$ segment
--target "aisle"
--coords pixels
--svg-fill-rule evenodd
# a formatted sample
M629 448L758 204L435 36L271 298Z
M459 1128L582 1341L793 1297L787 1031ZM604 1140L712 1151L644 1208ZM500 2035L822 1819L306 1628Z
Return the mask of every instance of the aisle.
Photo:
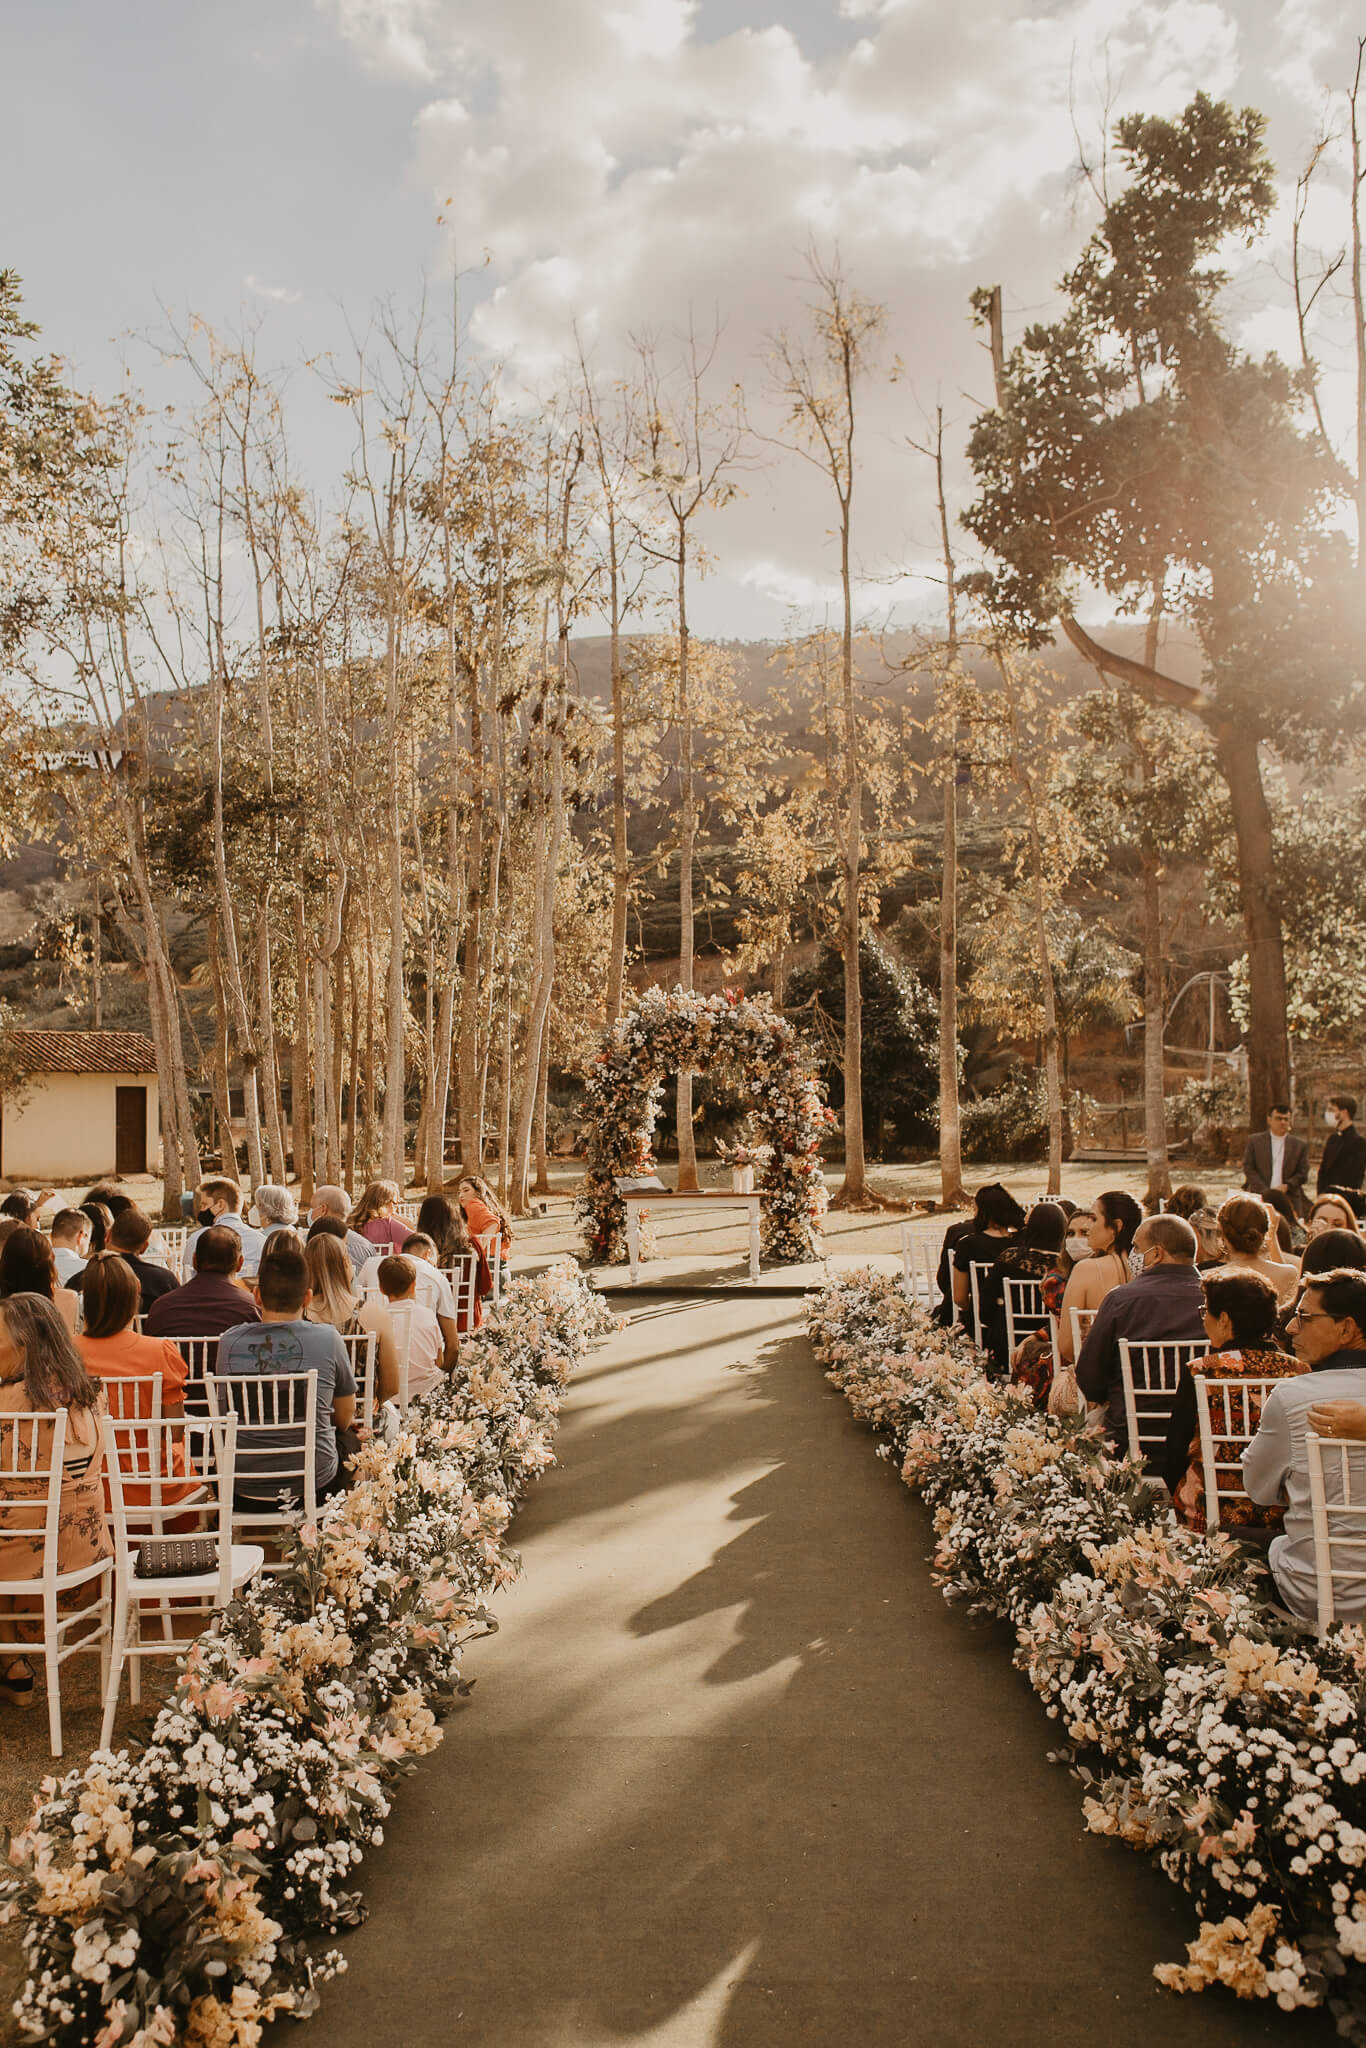
M1328 2042L1329 2024L1213 1998L1174 2000L1152 1986L1151 1963L1178 1956L1190 1923L1185 1903L1126 1849L1083 1837L1077 1786L1044 1761L1051 1725L1009 1662L1002 1631L948 1612L928 1581L928 1522L819 1375L802 1334L799 1301L715 1299L643 1307L626 1333L590 1357L567 1402L559 1468L537 1489L517 1526L527 1577L498 1603L504 1632L471 1655L476 1695L449 1723L445 1745L400 1789L386 1844L363 1873L372 1919L345 1941L350 1973L325 1988L319 2018L271 2037L326 2048L603 2048L956 2047L960 2044L1192 2044Z

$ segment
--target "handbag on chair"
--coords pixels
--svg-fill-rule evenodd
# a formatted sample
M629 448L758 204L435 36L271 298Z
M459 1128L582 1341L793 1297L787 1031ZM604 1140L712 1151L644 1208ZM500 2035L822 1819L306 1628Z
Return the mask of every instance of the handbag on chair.
M219 1562L218 1538L207 1536L200 1537L143 1539L139 1544L134 1576L142 1580L198 1575L217 1570Z

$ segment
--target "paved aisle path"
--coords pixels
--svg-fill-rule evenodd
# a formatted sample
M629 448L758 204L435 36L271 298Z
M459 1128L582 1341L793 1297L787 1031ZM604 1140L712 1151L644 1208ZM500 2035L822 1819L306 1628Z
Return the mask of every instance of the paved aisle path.
M345 1941L350 1973L326 1987L318 2019L271 2035L306 2048L602 2048L622 2042L646 2048L982 2048L1023 2043L1076 2048L1327 2042L1329 2026L1212 1996L1174 2001L1151 1984L1152 1962L1181 1956L1187 1907L1127 1849L1083 1837L1077 1785L1043 1760L1053 1727L1009 1663L1002 1631L949 1612L929 1584L927 1519L820 1376L802 1334L799 1301L714 1299L642 1306L627 1332L590 1357L566 1404L558 1468L534 1492L516 1527L527 1576L498 1603L504 1632L471 1654L476 1694L449 1722L443 1748L400 1788L386 1844L362 1871L372 1919Z

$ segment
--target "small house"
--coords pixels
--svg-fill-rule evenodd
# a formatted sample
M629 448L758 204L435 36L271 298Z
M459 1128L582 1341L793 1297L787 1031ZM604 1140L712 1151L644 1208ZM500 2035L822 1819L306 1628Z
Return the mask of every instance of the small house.
M0 1180L49 1186L110 1177L124 1178L159 1171L159 1105L154 1045L144 1033L125 1031L19 1030L4 1033L5 1068L22 1076L0 1095Z

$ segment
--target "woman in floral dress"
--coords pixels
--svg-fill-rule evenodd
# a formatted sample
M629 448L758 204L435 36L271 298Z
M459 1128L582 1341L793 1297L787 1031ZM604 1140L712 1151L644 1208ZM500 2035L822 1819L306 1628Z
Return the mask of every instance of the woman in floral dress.
M1165 1447L1156 1464L1171 1491L1178 1519L1187 1527L1203 1530L1208 1526L1194 1377L1197 1373L1207 1380L1294 1376L1307 1369L1298 1359L1279 1348L1276 1332L1278 1305L1275 1285L1257 1272L1224 1268L1203 1277L1204 1325L1211 1347L1209 1354L1182 1368ZM1282 1509L1258 1507L1238 1491L1233 1473L1226 1475L1233 1497L1220 1505L1221 1528L1274 1529L1280 1526ZM1210 1389L1211 1419L1218 1432L1225 1424L1217 1387ZM1257 1429L1261 1404L1259 1394L1248 1397L1250 1433Z
M106 1406L99 1384L90 1377L56 1306L40 1295L18 1294L0 1300L0 1415L29 1412L52 1416L65 1409L67 1421L56 1568L63 1573L82 1569L112 1555L103 1498L101 1425ZM46 1480L7 1480L0 1501L0 1581L39 1578L43 1569L43 1520ZM0 1597L3 1632L36 1642L41 1639L40 1605L35 1596ZM0 1696L20 1705L30 1705L34 1696L34 1673L27 1659L9 1659L0 1668ZM37 1458L50 1456L53 1432L50 1423L39 1424ZM89 1598L89 1587L74 1589L82 1604Z

